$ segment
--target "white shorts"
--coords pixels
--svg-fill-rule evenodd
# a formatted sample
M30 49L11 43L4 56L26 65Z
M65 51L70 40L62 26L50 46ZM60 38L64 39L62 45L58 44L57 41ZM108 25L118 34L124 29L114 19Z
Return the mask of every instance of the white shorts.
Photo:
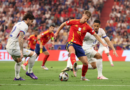
M20 49L6 49L9 54L11 55L14 60L18 60L16 59L21 57L19 56L21 56ZM25 49L23 49L23 53L24 57L30 56L29 55L31 52L31 50Z
M100 47L98 51L102 56L103 50L105 53L109 53L109 48L107 47Z
M86 57L87 56L89 64L90 63L95 62L97 60L93 57L99 52L95 51L93 48L88 49L84 50L85 52Z

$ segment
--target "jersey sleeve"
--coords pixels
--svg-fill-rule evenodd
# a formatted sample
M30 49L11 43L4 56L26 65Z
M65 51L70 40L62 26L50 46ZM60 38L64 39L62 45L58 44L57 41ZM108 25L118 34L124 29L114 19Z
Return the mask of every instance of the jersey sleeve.
M101 31L102 35L102 38L108 37L107 36L104 30L102 29Z
M74 19L66 21L66 25L70 25L70 26L75 24L76 20L72 20Z
M27 33L28 27L25 25L23 24L19 26L20 32L23 32L25 36L26 31Z
M32 36L31 35L28 39L28 41L31 41Z
M46 32L42 32L41 34L42 38L43 36L48 34L50 32L48 31L44 31Z
M89 31L88 32L92 35L96 32L90 27L89 26Z

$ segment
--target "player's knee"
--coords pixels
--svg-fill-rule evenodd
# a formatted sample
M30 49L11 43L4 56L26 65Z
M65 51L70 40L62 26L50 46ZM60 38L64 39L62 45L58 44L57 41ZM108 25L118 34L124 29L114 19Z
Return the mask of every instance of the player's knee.
M88 65L88 62L83 62L83 65Z
M107 54L108 57L109 55L109 53L105 53Z
M99 54L94 57L97 59L102 59L102 56Z
M97 68L95 64L93 67L92 65L93 69L95 69Z

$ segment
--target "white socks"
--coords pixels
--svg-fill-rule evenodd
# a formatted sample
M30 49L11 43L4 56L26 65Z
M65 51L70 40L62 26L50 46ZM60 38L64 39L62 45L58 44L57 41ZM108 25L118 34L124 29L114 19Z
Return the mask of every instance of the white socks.
M109 54L108 58L110 62L110 64L113 64L112 58Z
M71 61L69 56L67 62L67 67L71 67L72 69L72 66Z
M29 58L28 65L28 73L32 73L33 71L32 72L33 65L34 67L35 60L37 57L36 53L35 53Z
M19 72L20 74L21 64L23 62L18 62L20 63L15 63L15 78L19 79L20 77Z
M96 64L98 73L98 77L101 77L102 75L102 67L103 69L102 63L102 59L97 59Z

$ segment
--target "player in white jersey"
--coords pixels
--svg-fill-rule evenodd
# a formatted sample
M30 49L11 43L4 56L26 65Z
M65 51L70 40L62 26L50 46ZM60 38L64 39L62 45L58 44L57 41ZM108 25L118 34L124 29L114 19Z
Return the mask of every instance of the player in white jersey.
M27 70L26 75L31 77L33 79L38 79L37 76L34 75L32 69L35 62L36 57L37 57L36 53L32 51L27 49L23 49L23 40L24 36L26 33L28 29L28 26L32 24L34 19L35 19L33 15L30 13L28 13L24 15L23 20L24 21L19 22L16 24L14 26L9 36L6 47L7 52L10 54L16 63L15 66L15 76L14 80L25 80L21 78L20 75L21 62L23 57L27 57L28 56L30 57L29 61L28 72Z
M104 51L106 55L107 55L110 62L111 66L114 66L111 55L109 53L109 47L104 47L100 42L100 45L98 51L102 56L103 51ZM107 44L105 40L103 38L102 41L106 44ZM109 37L108 38L110 41Z
M104 77L102 73L102 58L101 54L94 50L93 47L98 43L95 37L93 36L89 33L87 33L84 39L83 46L84 52L85 50L86 55L88 58L89 65L87 66L92 69L93 69L97 68L98 72L98 76L97 79L109 79L105 77ZM115 49L110 41L106 35L105 31L101 28L99 28L100 26L100 21L99 20L95 20L93 25L94 29L95 32L106 41L108 45L112 48L113 52L116 56L118 56L115 50ZM76 67L81 69L82 67L82 65L79 65ZM67 64L69 64L71 66L69 62L70 62L69 59L70 61L69 57L68 60ZM67 69L67 68L63 70L61 71L66 71Z

